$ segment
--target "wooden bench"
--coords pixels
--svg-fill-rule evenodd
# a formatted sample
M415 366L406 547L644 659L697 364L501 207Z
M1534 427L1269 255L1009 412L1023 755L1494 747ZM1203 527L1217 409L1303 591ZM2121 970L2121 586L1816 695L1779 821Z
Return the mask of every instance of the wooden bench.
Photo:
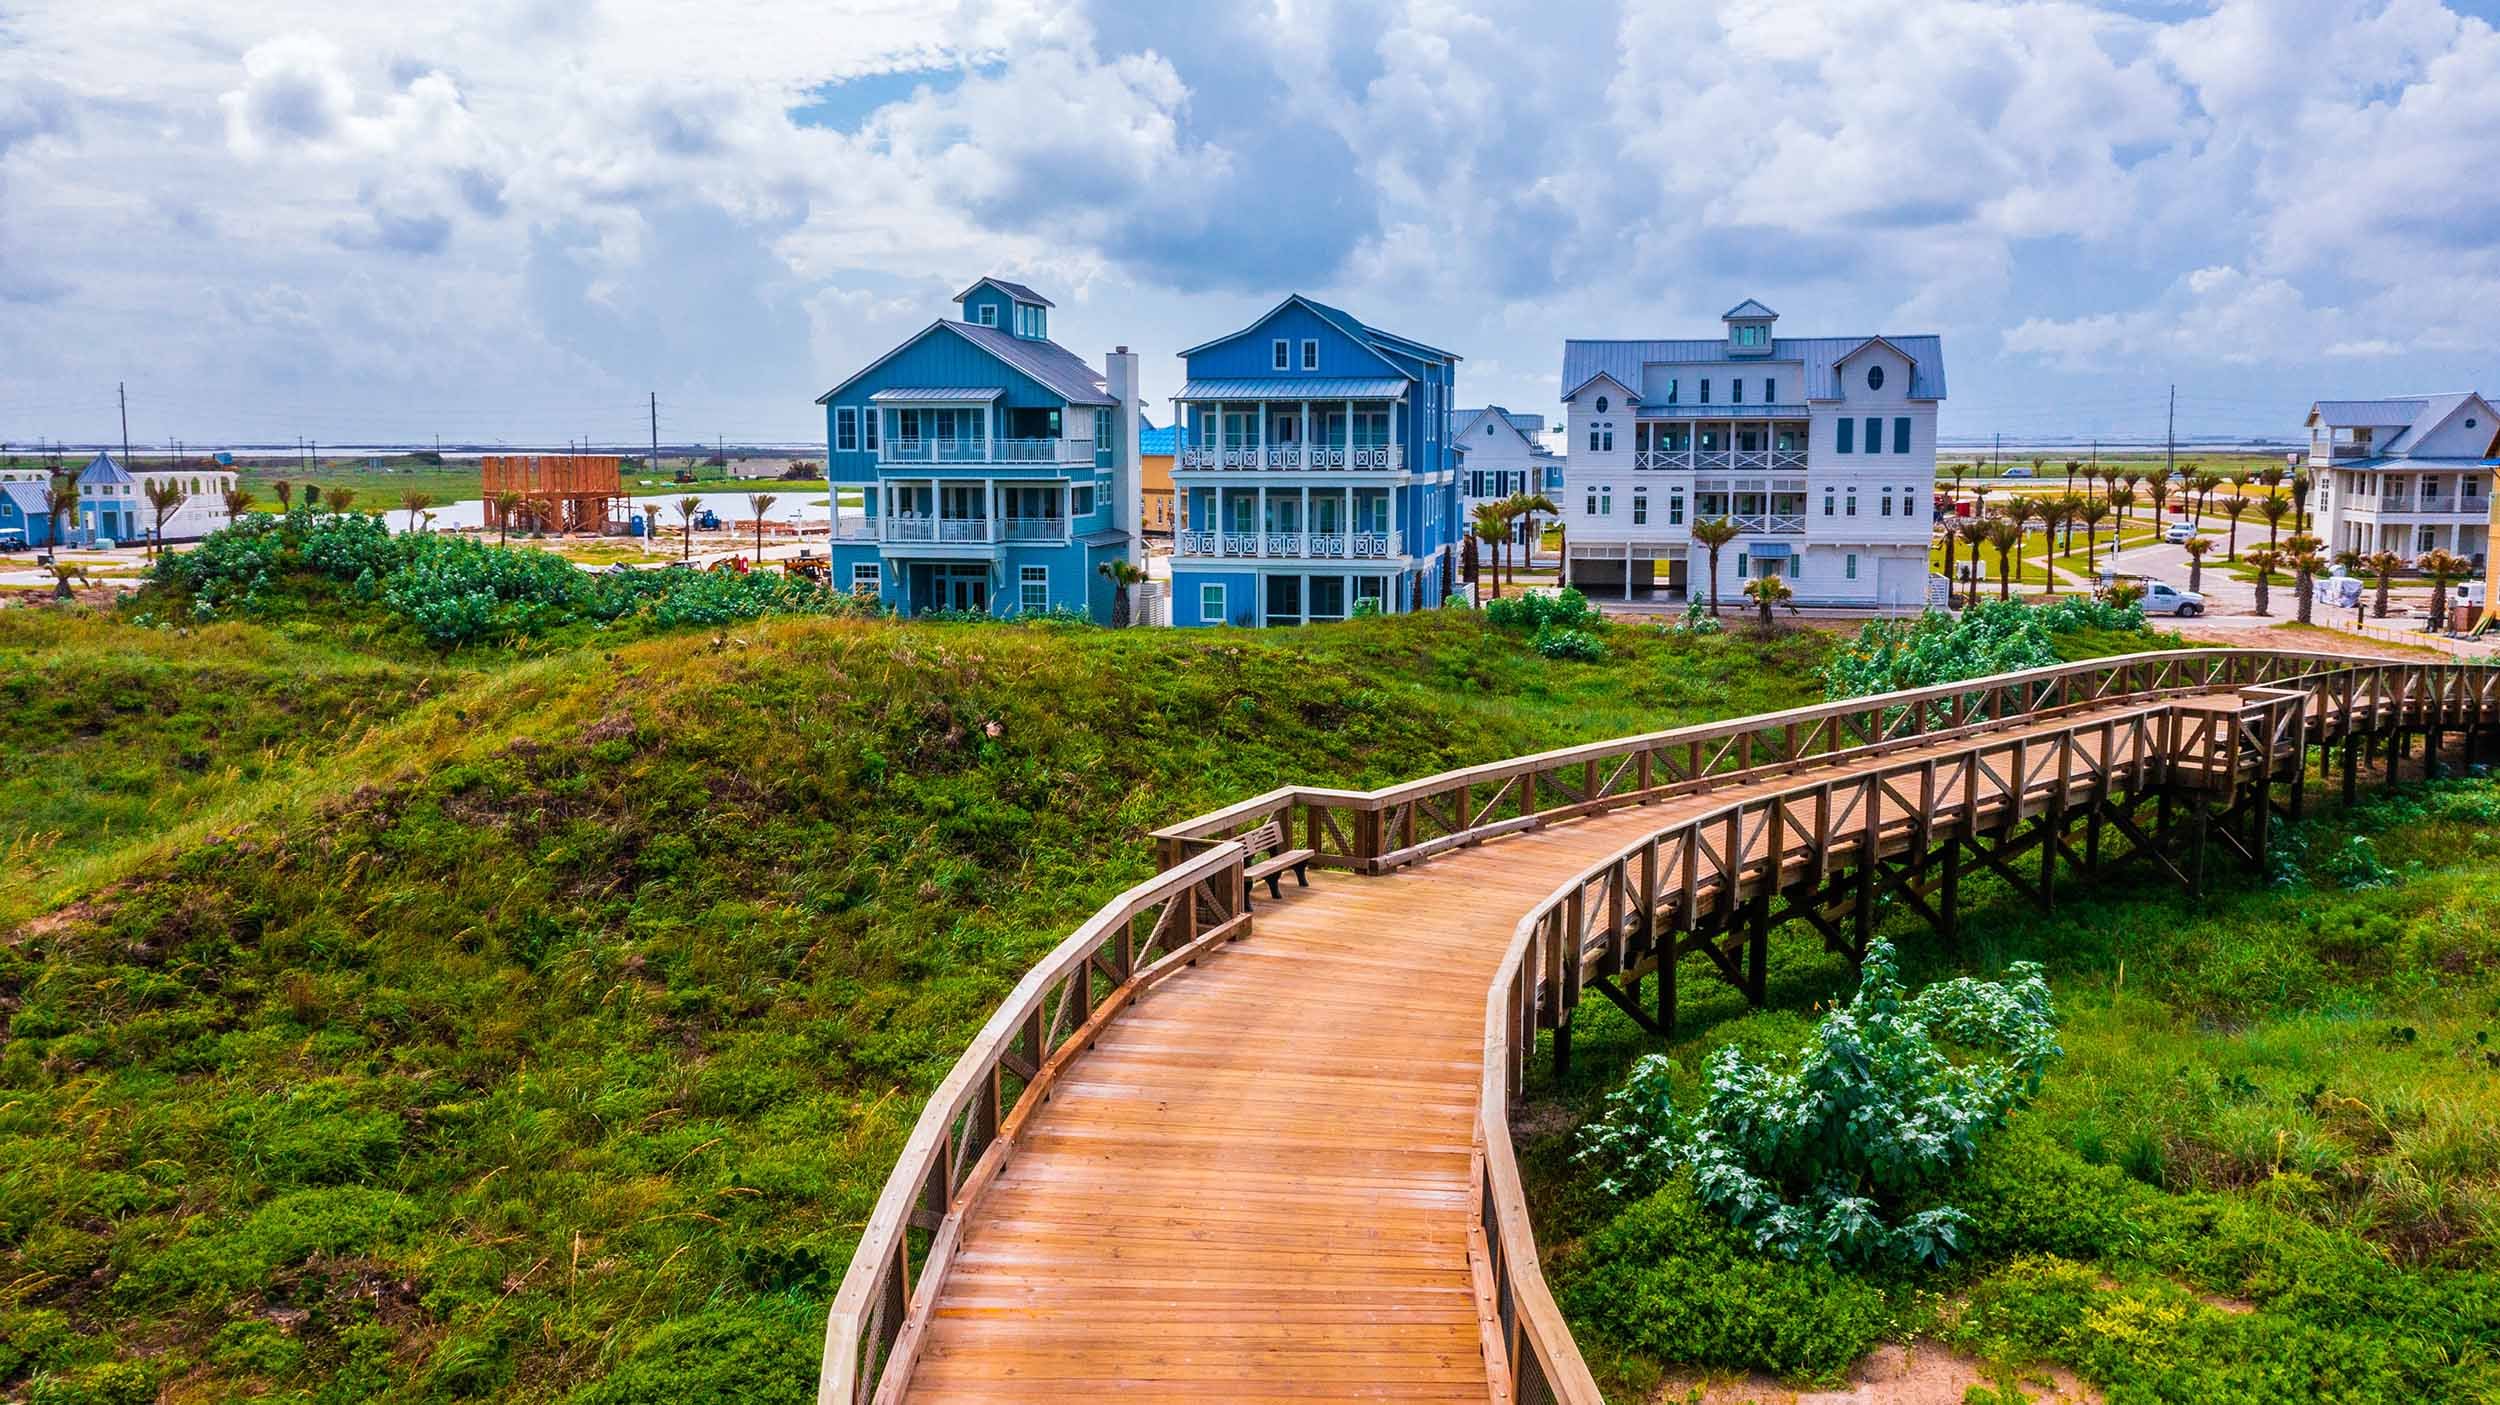
M1307 868L1314 855L1311 849L1287 849L1284 827L1277 819L1271 819L1260 826L1235 838L1245 846L1250 862L1246 865L1243 899L1244 911L1249 910L1256 883L1264 879L1273 898L1281 898L1280 876L1287 870L1292 870L1299 886L1308 888ZM1269 856L1261 860L1260 853L1265 853Z

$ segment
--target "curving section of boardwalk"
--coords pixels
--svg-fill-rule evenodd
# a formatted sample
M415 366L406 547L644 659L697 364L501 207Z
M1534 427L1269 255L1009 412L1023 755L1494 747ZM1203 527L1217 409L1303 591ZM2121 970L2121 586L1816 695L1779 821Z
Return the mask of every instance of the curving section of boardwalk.
M1999 867L2053 896L2058 867L2100 863L2102 823L2122 827L2144 859L2186 882L2207 846L2262 847L2267 816L2296 803L2310 752L2447 729L2486 740L2500 703L2491 670L2203 650L2087 665L1568 749L1374 792L1283 790L1161 832L1168 870L1105 908L1019 986L932 1100L864 1237L829 1323L822 1401L1597 1400L1537 1268L1505 1121L1541 1029L1565 1057L1572 1009L1600 990L1646 1018L1672 1019L1678 959L1688 956L1759 1001L1764 938L1776 921L1806 920L1854 956L1880 901L1949 919L1962 862ZM1241 834L1276 819L1320 855L1310 886L1243 910Z

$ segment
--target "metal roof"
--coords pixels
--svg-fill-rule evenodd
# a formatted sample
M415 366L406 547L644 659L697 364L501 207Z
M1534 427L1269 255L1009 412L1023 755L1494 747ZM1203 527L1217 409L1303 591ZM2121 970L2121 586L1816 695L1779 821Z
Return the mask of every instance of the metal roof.
M1230 400L1367 400L1403 398L1409 384L1407 378L1283 377L1190 380L1176 398L1187 401Z
M1140 430L1140 455L1170 456L1181 448L1189 447L1191 438L1186 427L1177 425L1159 428L1148 425Z
M1810 398L1832 398L1838 394L1835 366L1855 352L1880 338L1914 361L1910 399L1946 399L1946 385L1940 338L1934 335L1885 335L1772 339L1768 354L1749 347L1750 356L1732 356L1726 338L1675 340L1566 340L1561 384L1567 401L1593 377L1603 373L1637 394L1642 386L1642 367L1647 364L1726 363L1737 366L1757 366L1767 362L1794 361L1803 363L1805 395Z
M1776 320L1778 314L1760 302L1749 298L1722 315L1722 320L1742 320L1765 319Z
M2313 406L2312 421L2331 428L2411 425L2427 405L2427 398L2386 398L2384 399L2319 401Z
M997 287L1015 300L1048 308L1056 305L1051 301L1026 285L986 275L954 297L953 301L960 303L985 284Z
M1263 324L1288 305L1299 303L1375 354L1387 349L1427 359L1440 359L1454 363L1462 358L1454 353L1396 334L1370 327L1344 311L1295 292L1240 330L1182 350L1177 354L1184 358L1234 339Z
M919 388L889 388L875 392L868 398L875 403L977 403L993 401L1004 396L1004 389L997 387L923 387Z
M46 517L48 509L45 499L48 485L41 482L22 481L0 481L0 496L6 497L31 519L41 519Z
M1017 337L1007 330L949 321L945 325L978 343L1004 361L1038 381L1073 404L1108 407L1117 403L1104 389L1104 377L1071 352L1052 341Z
M82 486L91 483L130 483L136 480L107 452L99 452L79 474L77 481Z

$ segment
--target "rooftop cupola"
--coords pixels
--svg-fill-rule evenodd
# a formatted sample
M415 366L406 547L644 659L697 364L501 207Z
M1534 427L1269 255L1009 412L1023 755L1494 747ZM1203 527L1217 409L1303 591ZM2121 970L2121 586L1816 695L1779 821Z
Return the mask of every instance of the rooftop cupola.
M1018 337L1031 340L1047 340L1047 310L1054 304L1027 285L986 276L956 296L955 301L962 306L964 323L1006 329Z
M1756 300L1748 299L1723 314L1729 354L1733 356L1767 356L1773 349L1773 326L1779 314Z

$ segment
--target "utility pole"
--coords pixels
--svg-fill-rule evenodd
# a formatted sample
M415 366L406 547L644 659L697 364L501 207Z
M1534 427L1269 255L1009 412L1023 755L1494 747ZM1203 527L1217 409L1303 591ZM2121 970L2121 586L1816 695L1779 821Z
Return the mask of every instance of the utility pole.
M117 381L117 397L120 408L121 432L124 465L126 469L131 459L127 417L126 383Z
M2165 446L2165 482L2175 473L2175 421L2176 387L2174 382L2169 388L2168 411Z
M656 390L650 393L649 409L650 419L650 448L648 462L648 470L656 481L658 474L657 463L656 412Z
M2002 441L2002 432L1997 432L1994 436L1994 444L1991 457L1991 467L1996 468L2001 461Z

